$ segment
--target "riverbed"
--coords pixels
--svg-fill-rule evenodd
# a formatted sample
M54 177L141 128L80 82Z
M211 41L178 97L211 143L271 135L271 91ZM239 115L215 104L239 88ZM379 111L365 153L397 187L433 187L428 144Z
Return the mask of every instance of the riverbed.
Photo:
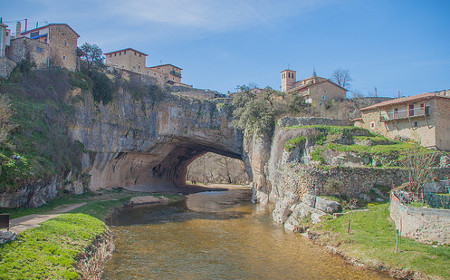
M326 249L315 244L298 234L286 232L280 225L274 224L269 214L263 209L250 203L251 189L235 189L230 191L205 192L188 195L186 201L169 205L142 205L125 208L111 219L110 224L116 238L115 242L116 248L111 260L107 262L103 278L108 279L259 279L392 279L386 275L373 271L365 270L349 265L340 257L329 253Z

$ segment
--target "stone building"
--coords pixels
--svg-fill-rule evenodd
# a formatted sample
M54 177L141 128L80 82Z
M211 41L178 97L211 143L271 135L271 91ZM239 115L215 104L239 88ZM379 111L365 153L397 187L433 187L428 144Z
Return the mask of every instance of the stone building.
M32 49L27 50L30 52L36 52L44 56L42 49L46 48L48 49L47 62L47 67L52 67L57 66L66 68L72 71L76 70L77 66L77 41L80 36L67 24L50 24L48 25L22 32L21 35L29 39L45 44L42 48L37 45ZM11 46L17 40L21 38L20 37L11 41Z
M0 45L2 48L2 57L7 58L0 60L0 76L7 77L11 71L11 67L4 71L2 69L25 60L35 63L38 69L53 67L63 67L73 71L77 69L77 41L80 36L67 24L51 24L22 32L21 23L17 21L15 37L11 36L11 32L3 25L1 25L1 40ZM9 34L5 40L3 34Z
M439 93L425 93L408 97L405 97L379 103L361 109L362 114L362 118L355 120L355 126L366 128L376 133L380 133L387 137L392 139L399 138L407 138L419 142L423 147L436 148L442 150L450 151L450 97L446 96L447 91L443 91Z
M182 69L171 64L166 64L150 67L146 67L146 57L149 55L131 48L121 50L105 53L105 64L114 68L130 71L155 78L157 79L158 83L189 87L192 87L181 82L181 73Z
M300 81L296 81L296 71L290 70L288 69L281 72L281 91L288 93L297 93L302 95L307 103L314 104L322 105L324 101L333 100L342 100L346 99L346 89L332 82L328 79L317 76L314 72L314 75L306 79Z

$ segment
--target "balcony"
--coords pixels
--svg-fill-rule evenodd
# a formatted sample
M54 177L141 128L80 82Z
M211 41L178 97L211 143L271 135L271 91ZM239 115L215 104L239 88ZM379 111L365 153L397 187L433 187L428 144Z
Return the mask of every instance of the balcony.
M429 116L430 114L430 108L428 105L427 107L417 108L413 108L402 110L390 111L386 111L384 116L381 116L381 121L389 121L403 119L419 117L425 116Z
M177 72L173 70L169 72L171 73L170 74L177 77L181 78L181 73Z

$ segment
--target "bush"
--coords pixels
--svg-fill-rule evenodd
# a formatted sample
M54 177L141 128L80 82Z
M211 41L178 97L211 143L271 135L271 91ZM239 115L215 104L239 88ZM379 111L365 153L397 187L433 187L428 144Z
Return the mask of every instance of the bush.
M104 73L95 71L89 71L89 77L92 79L93 83L92 91L93 95L95 101L100 103L101 102L105 105L111 101L112 101L113 97L113 89L112 84L110 80Z

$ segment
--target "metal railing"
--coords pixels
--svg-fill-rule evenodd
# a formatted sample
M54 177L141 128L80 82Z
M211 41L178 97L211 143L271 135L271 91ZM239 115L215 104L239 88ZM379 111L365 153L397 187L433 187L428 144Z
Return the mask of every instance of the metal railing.
M181 78L181 73L177 72L173 70L169 72L171 73L170 74L177 77Z
M386 121L400 119L415 117L424 116L429 116L430 112L430 107L426 107L418 108L401 110L391 111L386 111L386 115L382 116L382 121Z

